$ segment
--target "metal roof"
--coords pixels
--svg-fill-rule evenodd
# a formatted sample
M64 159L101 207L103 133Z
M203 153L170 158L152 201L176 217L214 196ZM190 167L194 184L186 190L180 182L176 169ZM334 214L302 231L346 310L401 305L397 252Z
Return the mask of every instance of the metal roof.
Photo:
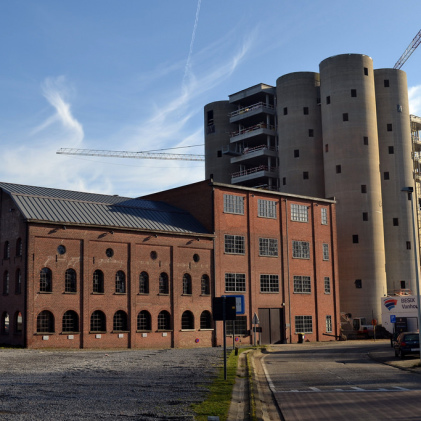
M0 189L11 196L14 202L26 220L30 221L43 222L78 224L130 229L139 229L185 233L209 234L203 226L188 212L162 202L108 195L71 191L5 183L0 183Z

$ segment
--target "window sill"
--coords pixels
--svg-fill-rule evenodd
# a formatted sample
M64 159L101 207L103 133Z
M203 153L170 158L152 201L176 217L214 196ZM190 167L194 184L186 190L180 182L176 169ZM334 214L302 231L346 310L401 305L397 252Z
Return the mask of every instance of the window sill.
M38 294L52 294L52 291L38 291Z
M157 329L156 333L157 332L161 333L168 332L173 332L173 330L171 329Z
M148 293L139 293L137 295L143 296L147 296L150 294Z
M95 295L103 295L106 293L102 292L93 292L90 294Z
M60 335L79 335L80 333L81 332L76 332L70 331L68 332L61 332Z
M136 333L152 333L152 330L136 330Z
M209 297L212 295L210 294L200 294L201 297Z
M131 332L128 330L115 330L110 332L110 333L114 334L129 333Z
M197 330L193 328L194 329L180 329L180 332L194 332Z
M56 333L54 332L37 332L33 334L36 336L42 336L49 335L53 335Z
M89 334L105 334L108 332L104 331L89 331Z
M279 294L279 291L260 291L261 294Z
M180 295L183 296L192 296L192 294L190 293L186 294L184 293Z
M63 292L63 294L70 295L77 295L77 291L75 292L65 292L67 291Z
M156 295L161 296L168 296L171 294L167 293L159 293Z
M294 290L293 294L309 295L313 294L311 293L313 292L295 292Z
M199 331L214 331L214 329L212 328L200 328Z
M266 257L273 258L277 258L280 256L276 255L263 255L259 254L259 257Z
M113 295L127 295L127 293L123 292L114 292Z

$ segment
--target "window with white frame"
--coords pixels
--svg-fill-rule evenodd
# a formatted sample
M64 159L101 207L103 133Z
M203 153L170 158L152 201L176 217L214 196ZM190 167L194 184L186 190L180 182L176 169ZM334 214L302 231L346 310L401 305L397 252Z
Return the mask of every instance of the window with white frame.
M291 220L293 221L304 222L308 222L308 207L304 205L292 204L291 205Z
M258 215L259 217L270 218L276 218L276 203L275 201L260 199L258 201Z
M225 235L225 253L238 254L245 254L245 240L244 236L236 235Z
M331 315L327 315L326 318L326 331L327 333L332 332L332 319Z
M276 239L264 238L259 238L259 255L262 256L271 256L275 257L278 256L278 240Z
M327 261L328 259L329 261L329 245L325 243L324 242L322 246L323 248L323 260Z
M328 223L327 208L321 208L321 224L325 225L329 224Z
M225 291L228 292L245 292L246 290L245 274L233 273L226 273L225 276Z
M311 333L313 332L312 325L312 316L295 316L295 333Z
M331 293L331 289L330 278L328 277L324 277L324 290L325 294L329 294Z
M239 214L243 215L244 213L244 197L240 196L232 195L228 194L224 194L224 212L227 213Z
M294 287L294 293L298 293L307 294L311 293L311 280L309 276L295 276L293 277Z
M260 277L260 291L263 293L278 293L279 291L279 279L278 275L261 274Z
M293 241L293 258L309 259L310 257L310 246L309 242L301 241Z

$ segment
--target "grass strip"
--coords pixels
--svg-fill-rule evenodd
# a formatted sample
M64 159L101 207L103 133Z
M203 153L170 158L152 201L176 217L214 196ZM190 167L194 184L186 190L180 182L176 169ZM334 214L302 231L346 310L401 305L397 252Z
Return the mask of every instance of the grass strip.
M240 353L246 349L240 349L237 356L232 350L227 359L227 380L224 380L224 370L223 366L219 368L218 375L209 387L209 393L206 398L206 400L198 404L193 404L192 407L195 413L195 420L200 421L207 421L208 416L219 416L220 421L225 421L227 418L232 396L232 393L235 382L238 360Z

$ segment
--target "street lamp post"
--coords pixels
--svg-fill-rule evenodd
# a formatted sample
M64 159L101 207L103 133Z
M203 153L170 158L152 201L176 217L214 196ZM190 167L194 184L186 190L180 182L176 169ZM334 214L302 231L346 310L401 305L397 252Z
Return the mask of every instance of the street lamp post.
M408 193L408 197L411 201L411 205L413 228L413 244L415 264L416 274L416 283L417 305L418 327L419 335L420 359L421 361L421 318L420 297L419 274L419 267L418 252L416 232L416 222L414 210L413 199L413 187L405 187L401 190Z

